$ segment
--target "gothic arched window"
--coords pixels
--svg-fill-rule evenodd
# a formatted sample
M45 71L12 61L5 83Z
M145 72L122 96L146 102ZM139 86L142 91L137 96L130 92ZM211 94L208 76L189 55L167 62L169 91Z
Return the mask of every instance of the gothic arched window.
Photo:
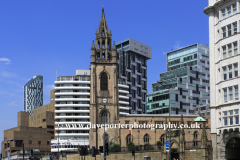
M198 132L196 130L193 135L195 141L196 140L198 139Z
M128 134L126 138L126 144L129 144L127 143L132 142L131 134Z
M103 74L102 72L101 79L101 90L108 90L108 78L106 72L104 72Z
M160 141L162 142L162 146L164 146L165 140L165 134L163 134L162 136L161 134Z
M102 112L101 115L100 114L102 125L104 122L105 120L105 123L108 123L108 116L107 112Z
M144 143L149 143L149 135L147 134L145 134L143 140L144 138Z

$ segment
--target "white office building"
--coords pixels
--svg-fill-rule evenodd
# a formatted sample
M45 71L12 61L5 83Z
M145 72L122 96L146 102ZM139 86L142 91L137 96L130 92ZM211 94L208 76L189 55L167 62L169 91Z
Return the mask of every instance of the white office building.
M211 113L211 137L213 148L213 160L232 159L240 159L240 135L239 130L240 126L239 121L239 112L240 106L239 95L240 79L239 75L240 65L240 56L239 52L240 42L240 2L237 0L209 0L209 6L204 9L204 12L209 15L209 40L210 62L210 95L211 107L210 105Z
M88 126L90 126L89 103L90 105L90 70L76 70L76 76L62 76L57 78L57 81L55 81L55 118L56 120L55 125L59 127L55 127L56 132L55 136L58 138L51 141L51 152L58 152L58 144L59 146L59 152L64 151L77 151L78 146L89 146L89 130ZM124 115L129 114L129 97L127 96L129 93L128 88L130 87L119 81L118 89L119 87L119 103L120 115ZM57 132L59 129L59 135Z

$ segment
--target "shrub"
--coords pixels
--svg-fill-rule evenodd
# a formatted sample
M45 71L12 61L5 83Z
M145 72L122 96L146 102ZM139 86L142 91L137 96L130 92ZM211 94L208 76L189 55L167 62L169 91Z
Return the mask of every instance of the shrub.
M171 148L171 152L177 152L177 148Z
M126 145L128 146L128 150L131 151L132 150L132 146L133 147L136 145L132 142L130 142Z
M121 148L120 144L112 143L111 143L109 147L110 152L121 152Z

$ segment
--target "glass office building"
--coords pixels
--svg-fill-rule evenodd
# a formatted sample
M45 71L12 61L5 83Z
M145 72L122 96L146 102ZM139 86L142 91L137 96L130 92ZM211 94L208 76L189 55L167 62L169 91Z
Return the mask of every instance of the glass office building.
M210 104L209 87L209 51L208 46L206 46L198 43L167 53L167 72L159 74L159 81L152 84L152 93L147 96L147 103L146 112L149 114L169 114L169 106L171 109L171 114L179 114L190 115L194 113L196 107L202 105Z
M37 108L43 105L43 76L39 75L36 75L26 83L23 87L23 111L29 112L30 117L33 113L33 109Z
M146 109L146 105L147 85L147 60L152 58L151 57L151 47L130 38L127 39L116 44L117 51L118 71L118 78L122 81L129 86L129 96L128 94L130 107L129 113L132 114L140 114L145 113Z

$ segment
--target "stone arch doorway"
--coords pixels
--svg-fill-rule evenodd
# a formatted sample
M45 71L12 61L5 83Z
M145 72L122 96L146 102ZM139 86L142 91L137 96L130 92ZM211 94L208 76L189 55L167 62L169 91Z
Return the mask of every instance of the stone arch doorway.
M171 155L172 159L175 158L175 159L179 159L179 143L174 139L172 139L171 142Z
M239 160L240 158L240 139L239 137L236 137L229 139L226 144L225 149L226 159L229 160Z

